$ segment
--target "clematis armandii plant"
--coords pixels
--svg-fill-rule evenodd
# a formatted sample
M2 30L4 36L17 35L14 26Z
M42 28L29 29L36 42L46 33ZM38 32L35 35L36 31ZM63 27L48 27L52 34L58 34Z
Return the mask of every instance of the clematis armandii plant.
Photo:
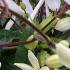
M65 66L69 68L70 68L70 52L69 43L67 41L64 40L60 41L58 44L57 42L55 46L56 48L56 52L59 58L61 63ZM24 63L14 63L14 65L15 65L21 69L24 70L24 69L27 70L51 70L46 66L45 66L41 68L40 67L38 59L36 57L31 50L28 50L28 57L30 62L32 66L29 65ZM1 68L1 64L0 62L0 66Z
M45 66L41 68L40 67L39 62L35 55L34 54L31 50L28 50L28 56L29 60L32 65L32 66L22 63L17 63L13 64L15 65L21 69L24 70L51 70L46 66Z

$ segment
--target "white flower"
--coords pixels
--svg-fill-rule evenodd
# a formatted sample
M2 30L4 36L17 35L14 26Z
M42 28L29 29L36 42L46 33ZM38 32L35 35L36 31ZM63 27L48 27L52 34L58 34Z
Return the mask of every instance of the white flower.
M30 16L33 11L33 9L29 1L30 0L22 0L22 2L26 5L26 9L25 9L28 14L29 14Z
M30 63L31 61L32 66L22 63L17 63L13 64L15 65L23 70L48 70L50 69L46 66L45 66L41 68L40 67L38 60L34 54L33 55L32 51L29 50L28 52L28 56Z
M65 31L70 29L70 17L65 17L67 18L64 18L58 21L55 27L56 30L61 31Z
M65 45L60 42L61 43L56 44L56 51L62 64L69 68L70 68L70 50L67 46L66 48L66 45ZM67 44L68 46L70 45L68 44ZM64 43L66 43L65 41Z

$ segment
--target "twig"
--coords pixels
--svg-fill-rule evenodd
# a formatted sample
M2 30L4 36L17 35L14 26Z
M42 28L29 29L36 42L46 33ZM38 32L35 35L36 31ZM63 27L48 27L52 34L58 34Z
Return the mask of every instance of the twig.
M14 42L0 42L0 47L8 47L6 46L11 47L21 45L23 45L31 43L35 41L34 37L32 40L26 41Z

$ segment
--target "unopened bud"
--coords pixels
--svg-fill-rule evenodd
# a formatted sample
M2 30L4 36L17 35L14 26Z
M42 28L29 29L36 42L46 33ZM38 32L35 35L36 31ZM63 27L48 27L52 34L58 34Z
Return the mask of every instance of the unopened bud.
M56 55L49 56L46 60L46 65L50 67L51 68L58 68L62 66L62 65L59 59L58 55L54 54Z
M25 4L21 2L20 1L20 5L23 10L27 9L26 8Z
M38 57L40 65L43 66L46 64L46 58L50 55L45 51L40 51L42 52L38 53L37 57Z

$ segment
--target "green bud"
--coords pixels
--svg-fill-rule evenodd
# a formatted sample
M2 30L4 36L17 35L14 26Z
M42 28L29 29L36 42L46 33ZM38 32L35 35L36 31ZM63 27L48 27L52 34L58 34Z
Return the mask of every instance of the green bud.
M59 59L58 55L54 54L56 55L49 56L46 60L46 65L50 67L51 68L58 68L62 66L62 65Z
M40 54L39 52L37 56L40 64L40 66L44 66L46 63L46 58L50 55L45 51L41 51Z
M21 2L20 1L20 5L23 10L27 9L26 8L25 4Z

